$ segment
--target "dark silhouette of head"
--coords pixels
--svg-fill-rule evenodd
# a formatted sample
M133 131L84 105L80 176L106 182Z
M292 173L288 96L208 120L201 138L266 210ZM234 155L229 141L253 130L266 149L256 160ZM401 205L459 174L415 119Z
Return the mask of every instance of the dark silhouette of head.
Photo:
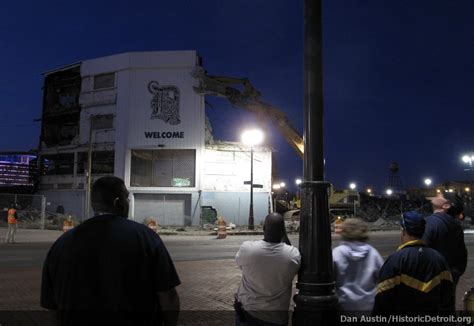
M108 177L103 177L94 182L91 192L91 202L92 208L96 213L101 212L110 213L123 216L124 217L128 217L129 204L128 199L129 193L122 179L112 176L106 176Z
M266 216L263 228L264 232L264 241L269 242L276 243L280 242L286 238L286 233L284 221L283 216L277 213L272 213Z

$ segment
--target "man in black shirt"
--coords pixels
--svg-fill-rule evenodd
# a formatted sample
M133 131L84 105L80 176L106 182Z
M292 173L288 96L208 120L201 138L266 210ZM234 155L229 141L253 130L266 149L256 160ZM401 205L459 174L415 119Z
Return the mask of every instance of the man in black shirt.
M91 204L96 215L62 236L53 244L44 262L41 293L41 305L46 308L58 311L59 324L64 325L90 325L94 324L113 325L176 325L179 308L179 299L175 287L181 283L166 248L158 235L146 226L127 219L129 206L128 201L129 194L122 180L116 177L103 177L94 183L91 194Z

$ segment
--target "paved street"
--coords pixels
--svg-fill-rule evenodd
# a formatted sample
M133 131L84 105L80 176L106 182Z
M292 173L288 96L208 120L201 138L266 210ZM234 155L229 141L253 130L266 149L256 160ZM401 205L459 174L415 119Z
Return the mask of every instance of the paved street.
M234 263L233 258L242 241L255 239L259 239L263 236L232 236L222 240L217 240L212 236L162 236L175 263L182 282L178 289L181 299L182 310L200 312L192 315L188 312L184 313L185 320L192 320L192 324L205 324L209 320L213 320L215 325L223 325L231 323L233 294L238 284L240 277L240 272ZM41 235L29 236L30 241L38 238L40 242L9 244L0 244L0 310L39 310L39 293L42 263L53 239L62 233L52 231L35 231ZM384 257L396 250L399 243L399 233L394 231L372 233L370 243L376 247ZM458 307L461 307L462 291L474 285L474 233L465 234L466 241L470 255L467 271L461 280L458 289ZM291 235L290 239L295 246L299 243L296 235ZM337 245L340 240L339 236L333 236L333 245ZM22 240L20 234L24 231L25 235L32 230L19 230L18 241ZM0 238L4 233L6 229L0 229ZM46 236L40 232L49 232ZM221 311L217 315L214 311Z

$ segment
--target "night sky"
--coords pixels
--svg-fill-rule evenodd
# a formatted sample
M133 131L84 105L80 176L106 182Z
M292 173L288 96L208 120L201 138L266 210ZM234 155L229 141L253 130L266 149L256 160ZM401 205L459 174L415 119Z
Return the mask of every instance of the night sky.
M434 183L468 178L460 158L462 153L474 150L474 1L470 0L332 0L323 2L324 54L325 148L327 179L339 187L346 187L352 180L362 189L369 185L380 191L387 186L390 161L399 162L402 182L408 186L422 186L423 177L432 176ZM210 74L249 78L256 88L262 92L263 99L285 111L297 129L303 130L303 0L225 0L113 1L1 1L0 6L0 113L0 150L28 150L37 147L40 127L33 120L41 117L42 101L42 72L83 60L129 51L197 50ZM253 117L241 110L234 109L224 100L207 97L213 108L206 109L211 120L216 140L239 140L239 130L254 123ZM302 161L274 128L270 130L266 143L275 148L279 175L288 185L302 175Z

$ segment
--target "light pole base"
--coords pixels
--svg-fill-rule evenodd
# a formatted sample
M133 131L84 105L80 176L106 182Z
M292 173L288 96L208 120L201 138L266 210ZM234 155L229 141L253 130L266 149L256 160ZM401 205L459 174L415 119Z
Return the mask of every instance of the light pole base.
M318 296L313 294L306 294L300 292L294 296L295 308L292 320L292 325L299 326L328 325L338 325L337 314L337 306L338 300L336 295L334 294Z
M298 281L296 286L299 291L294 297L295 309L293 316L293 325L297 326L306 325L337 325L337 305L338 301L335 291L331 242L331 236L328 199L330 183L322 181L311 181L302 183L302 206L300 214L300 242L299 247L302 258L302 265L298 277Z

